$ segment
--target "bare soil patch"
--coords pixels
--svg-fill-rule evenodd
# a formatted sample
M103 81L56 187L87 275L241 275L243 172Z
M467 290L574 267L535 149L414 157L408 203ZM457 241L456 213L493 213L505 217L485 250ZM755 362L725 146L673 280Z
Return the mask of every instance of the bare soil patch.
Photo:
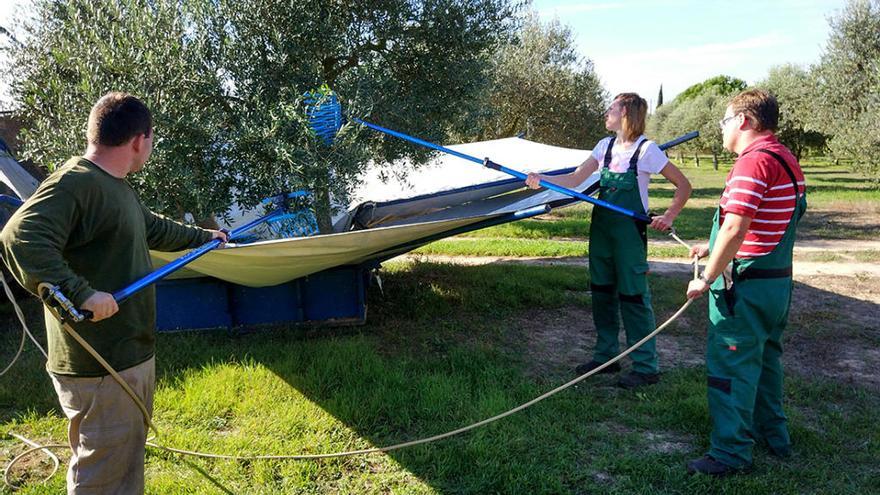
M809 209L799 225L799 239L807 240L820 239L839 239L843 240L855 237L862 239L877 239L880 235L880 205L870 202L860 202L856 203L840 201L830 203L822 209Z
M17 487L39 482L47 478L55 469L54 461L43 451L37 451L31 453L19 461L9 473L9 481ZM13 459L31 448L18 440L14 440L0 450L0 457L5 466ZM66 448L52 448L51 451L59 458L60 464L59 470L63 470L69 458L69 453ZM52 440L42 439L32 439L40 445L52 444Z
M880 281L879 277L814 275L796 278L788 330L785 336L783 362L787 373L809 378L819 376L842 384L863 386L880 391ZM531 312L527 317L518 318L514 323L525 340L523 345L529 372L535 376L572 376L574 367L590 360L595 342L595 330L590 309L586 307L570 307L561 309ZM662 369L699 366L704 364L706 317L704 310L696 308L684 313L674 329L658 335L657 344ZM625 336L621 330L621 350L625 349ZM659 309L657 316L660 321L667 316ZM625 358L622 363L626 367L629 361Z

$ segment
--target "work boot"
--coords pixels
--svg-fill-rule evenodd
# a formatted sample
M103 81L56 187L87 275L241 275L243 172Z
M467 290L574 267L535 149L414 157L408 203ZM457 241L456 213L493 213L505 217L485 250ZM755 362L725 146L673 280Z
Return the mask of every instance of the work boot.
M575 371L578 376L584 375L585 374L604 364L594 360L580 365L575 368ZM609 374L618 372L622 369L619 363L615 362L602 370L597 374Z
M720 462L713 457L707 454L701 458L689 461L687 464L687 474L692 475L698 473L716 477L722 477L731 475L745 470L738 469Z
M783 447L774 447L768 445L768 450L772 455L781 459L786 459L791 458L793 454L792 451L791 445L781 446Z
M660 377L659 373L649 374L632 371L621 378L617 383L618 388L631 389L643 386L656 384L660 382Z
M773 446L769 444L766 440L763 439L757 443L763 447L772 455L778 458L783 459L787 459L792 457L792 451L791 444L787 444L782 446Z

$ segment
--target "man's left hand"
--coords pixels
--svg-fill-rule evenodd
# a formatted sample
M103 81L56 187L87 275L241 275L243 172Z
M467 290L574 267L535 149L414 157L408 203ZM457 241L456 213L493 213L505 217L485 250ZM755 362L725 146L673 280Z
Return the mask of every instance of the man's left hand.
M700 279L695 279L690 281L687 290L686 294L688 299L695 299L699 297L704 293L708 291L709 285L704 280Z
M653 229L661 231L668 231L672 227L673 223L673 219L668 217L668 214L664 214L662 215L654 216L650 225Z

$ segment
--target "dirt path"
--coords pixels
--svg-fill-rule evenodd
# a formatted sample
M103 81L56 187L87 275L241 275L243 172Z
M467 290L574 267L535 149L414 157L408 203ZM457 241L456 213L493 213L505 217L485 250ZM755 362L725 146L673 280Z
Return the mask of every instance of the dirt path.
M880 250L880 240L829 239L798 239L794 247L795 255L799 253L808 253L826 251L865 251ZM677 242L671 239L651 239L649 242L660 245L678 245ZM694 244L708 241L707 240L684 240L689 243Z
M858 385L880 392L880 267L878 263L822 263L795 260L795 283L789 325L785 339L784 364L788 372L807 379L818 376L848 385ZM595 340L589 307L569 307L562 311L540 311L514 322L524 336L526 351L534 373L539 376L570 375L574 366L588 360ZM657 347L664 368L701 366L704 362L706 321L704 301L687 312L668 330L658 338ZM407 255L397 259L473 265L497 263L540 265L587 266L586 258L537 258L469 257ZM682 289L693 268L687 260L679 259L650 260L652 272L682 278ZM659 308L658 323L677 308ZM864 247L865 242L851 242L846 245Z
M588 260L584 257L564 257L560 258L546 257L515 257L493 256L456 256L413 254L407 254L393 259L397 261L419 261L473 266L489 264L516 264L546 266L587 266ZM795 277L819 275L860 276L880 277L880 263L850 262L816 262L795 260L794 265ZM664 274L675 273L690 273L694 269L691 261L684 258L649 259L650 268L651 272Z

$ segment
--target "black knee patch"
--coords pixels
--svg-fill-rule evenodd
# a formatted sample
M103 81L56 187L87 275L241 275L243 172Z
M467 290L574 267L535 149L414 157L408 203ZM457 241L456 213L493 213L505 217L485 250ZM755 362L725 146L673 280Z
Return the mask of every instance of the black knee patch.
M633 303L636 304L644 305L643 295L639 294L631 295L622 294L622 293L617 295L621 302Z
M721 378L719 377L707 376L708 387L717 389L724 393L728 395L731 393L731 379L727 378Z
M608 293L615 293L615 285L605 285L595 284L591 282L590 287L593 292Z

